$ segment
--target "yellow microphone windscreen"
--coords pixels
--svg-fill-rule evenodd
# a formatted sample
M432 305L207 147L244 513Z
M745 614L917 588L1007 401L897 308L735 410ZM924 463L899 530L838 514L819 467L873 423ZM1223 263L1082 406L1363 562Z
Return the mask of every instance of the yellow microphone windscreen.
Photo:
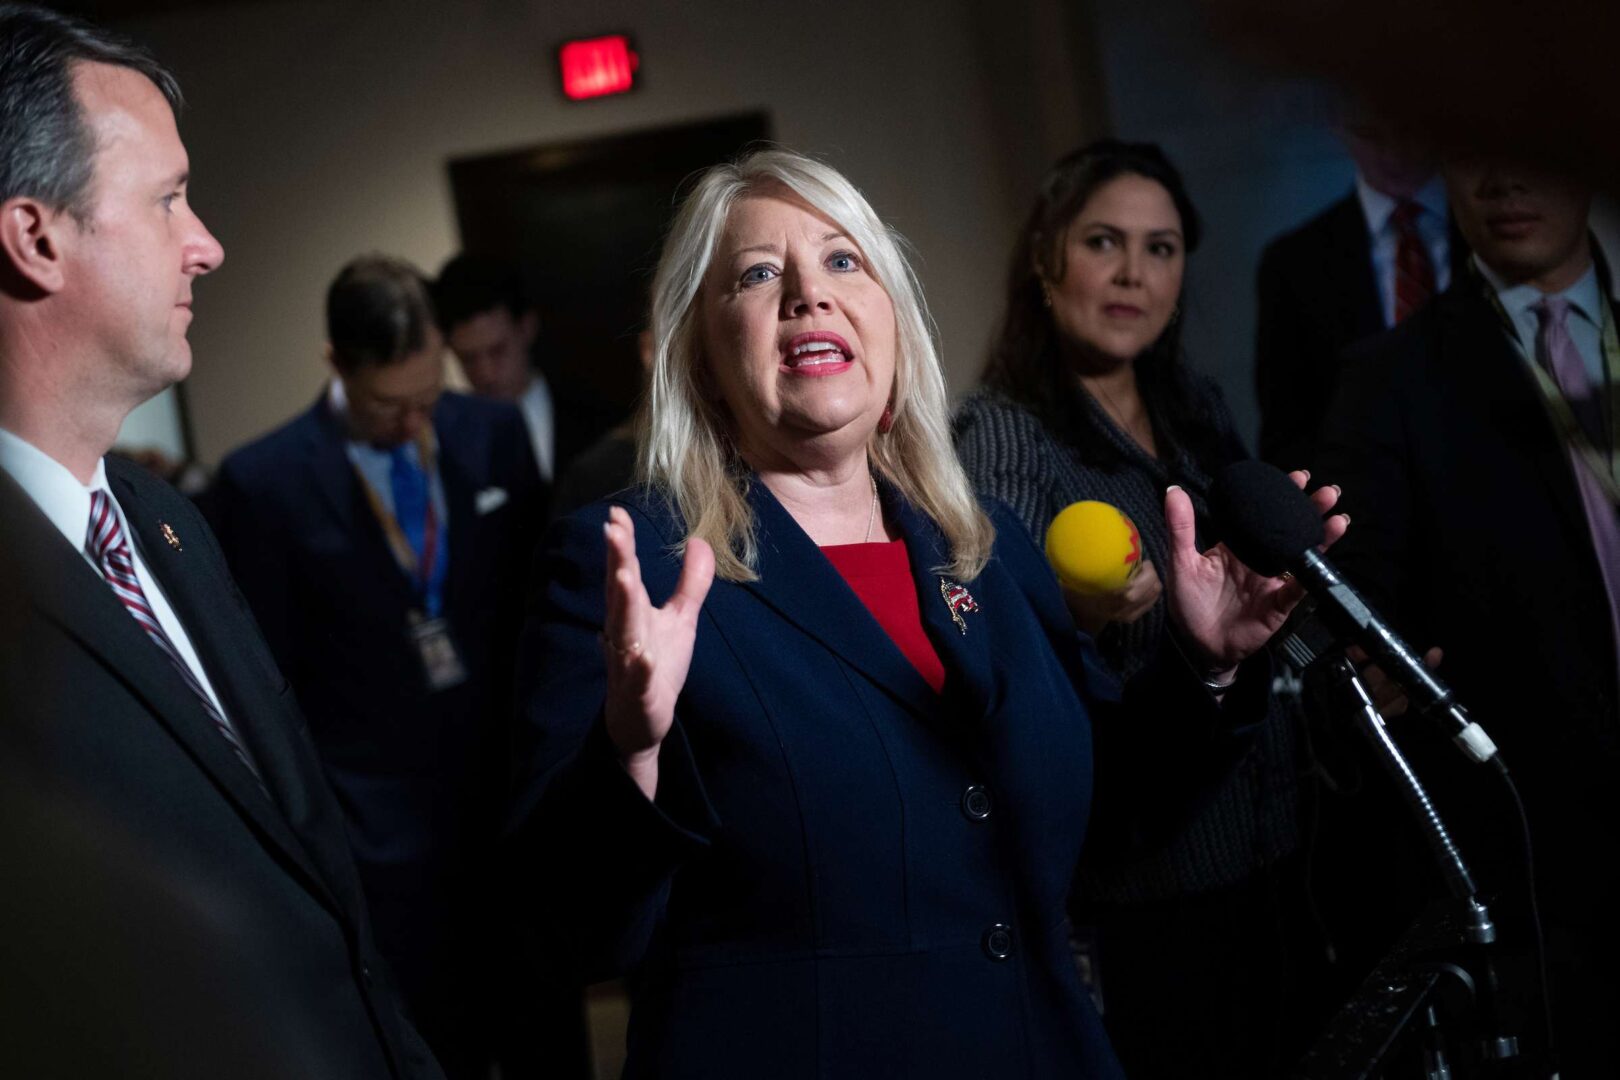
M1080 593L1093 594L1113 592L1124 588L1140 569L1142 562L1141 542L1136 526L1122 511L1105 502L1087 500L1071 504L1059 513L1048 528L1045 539L1046 554L1060 582L1066 587Z

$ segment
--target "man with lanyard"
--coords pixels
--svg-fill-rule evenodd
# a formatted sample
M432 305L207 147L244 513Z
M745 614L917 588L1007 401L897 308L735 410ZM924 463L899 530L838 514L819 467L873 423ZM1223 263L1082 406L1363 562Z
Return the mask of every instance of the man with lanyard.
M351 439L345 449L359 476L372 513L384 533L396 562L412 583L417 602L408 614L410 633L420 652L425 686L432 690L450 689L468 676L442 615L444 584L449 562L444 523L445 518L443 486L435 465L435 443L431 427L423 422L409 441L383 448L367 441ZM333 410L346 416L349 410L342 380L332 382L329 393ZM412 413L408 407L397 414L403 419Z
M309 720L312 735L345 814L381 948L393 964L420 1027L450 1077L484 1075L493 1057L500 957L509 947L495 941L499 896L493 881L493 851L509 774L512 667L530 551L536 540L544 499L520 414L510 405L443 393L444 346L422 275L399 259L365 256L342 269L327 294L328 358L335 376L314 406L278 430L229 455L220 470L216 502L220 539L239 582Z
M1333 558L1413 642L1444 649L1441 673L1499 745L1523 795L1532 831L1557 1055L1569 1077L1612 1075L1620 1058L1608 1029L1619 1006L1616 945L1607 906L1619 882L1607 841L1620 825L1620 525L1617 516L1615 409L1620 363L1608 277L1587 227L1591 193L1580 183L1517 163L1471 159L1448 162L1445 173L1452 211L1475 260L1432 305L1349 357L1316 467L1339 483L1356 526ZM1540 985L1533 957L1527 866L1516 818L1498 780L1463 760L1435 729L1396 726L1396 735L1410 751L1488 892L1499 896L1507 1010L1531 1055L1545 1053ZM1410 913L1439 891L1402 811L1368 807L1363 831L1388 840L1383 872L1368 872L1365 907Z

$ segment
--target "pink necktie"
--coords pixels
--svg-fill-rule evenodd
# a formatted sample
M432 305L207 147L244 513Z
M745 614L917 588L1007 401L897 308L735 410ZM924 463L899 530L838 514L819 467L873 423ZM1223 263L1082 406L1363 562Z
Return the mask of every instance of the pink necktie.
M1553 375L1571 409L1601 453L1606 452L1607 441L1602 435L1601 407L1593 396L1585 365L1567 329L1568 301L1561 297L1547 297L1531 306L1540 323L1536 343L1536 359ZM1603 579L1607 590L1618 663L1620 659L1620 517L1601 483L1580 454L1571 448L1570 455Z
M205 712L241 762L264 790L263 781L236 732L205 690L190 667L180 655L154 614L135 572L131 551L119 517L106 490L91 492L91 509L85 549L100 570L115 595L166 657L186 684L198 698Z

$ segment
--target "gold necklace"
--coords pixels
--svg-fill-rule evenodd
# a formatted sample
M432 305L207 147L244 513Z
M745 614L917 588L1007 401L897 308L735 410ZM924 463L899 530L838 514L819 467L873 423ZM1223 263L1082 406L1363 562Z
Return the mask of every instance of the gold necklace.
M1134 426L1124 418L1123 411L1100 382L1095 385L1095 390L1101 393L1103 410L1120 428L1126 435L1145 449L1152 449L1154 445L1151 434L1151 425L1149 429L1149 436L1144 440Z

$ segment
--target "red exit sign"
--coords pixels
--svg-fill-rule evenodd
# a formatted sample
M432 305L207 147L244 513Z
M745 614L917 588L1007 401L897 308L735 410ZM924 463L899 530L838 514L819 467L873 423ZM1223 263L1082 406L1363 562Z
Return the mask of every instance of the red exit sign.
M627 92L633 88L635 72L639 64L639 58L625 35L610 35L568 42L559 47L559 61L563 92L570 100L583 100Z

